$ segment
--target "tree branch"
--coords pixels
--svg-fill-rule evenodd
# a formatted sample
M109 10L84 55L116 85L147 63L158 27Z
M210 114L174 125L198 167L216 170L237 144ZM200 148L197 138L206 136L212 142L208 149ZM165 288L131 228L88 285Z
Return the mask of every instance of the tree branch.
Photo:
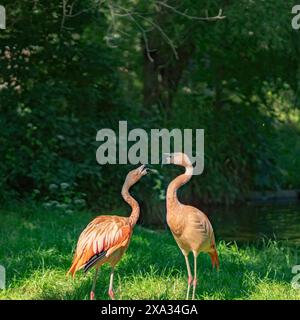
M222 9L220 9L217 16L208 17L208 15L205 17L192 16L180 11L174 7L169 5L166 3L162 1L154 1L158 4L165 7L186 18L190 20L206 21L210 21L221 20L227 17L225 16L223 16L222 13Z

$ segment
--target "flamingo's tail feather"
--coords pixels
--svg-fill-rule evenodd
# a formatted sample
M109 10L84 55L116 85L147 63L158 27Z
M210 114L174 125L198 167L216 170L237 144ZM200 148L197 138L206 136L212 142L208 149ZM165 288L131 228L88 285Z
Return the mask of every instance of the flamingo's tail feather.
M220 265L217 251L215 248L214 251L208 254L210 255L213 268L215 267L218 271Z
M80 259L80 257L75 256L75 257L71 266L67 273L67 277L70 273L74 279L75 275L75 274L78 268L77 267L78 262Z

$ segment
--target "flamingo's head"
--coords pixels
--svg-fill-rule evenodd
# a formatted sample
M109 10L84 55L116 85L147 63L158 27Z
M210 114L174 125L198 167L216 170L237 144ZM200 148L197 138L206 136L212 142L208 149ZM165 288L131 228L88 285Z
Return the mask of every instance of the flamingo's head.
M125 181L128 186L131 186L138 182L143 176L147 174L149 169L144 165L141 165L141 166L133 170L128 173Z
M189 158L185 153L180 152L176 152L174 153L165 153L164 156L162 164L172 164L187 167L192 165L192 164Z

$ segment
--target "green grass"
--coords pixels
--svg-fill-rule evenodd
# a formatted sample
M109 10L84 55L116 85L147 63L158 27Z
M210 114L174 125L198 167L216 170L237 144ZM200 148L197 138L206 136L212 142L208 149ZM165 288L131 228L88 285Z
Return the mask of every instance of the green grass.
M71 262L73 251L78 237L81 231L92 218L94 214L84 212L69 214L47 210L41 207L22 207L18 206L0 210L0 264L5 266L7 274L7 289L0 291L0 299L88 299L93 273L89 271L86 276L80 271L74 280L65 276ZM274 242L269 242L258 249L252 246L239 248L234 244L227 244L219 241L218 248L220 257L221 267L219 272L213 271L208 256L201 254L198 260L198 272L199 282L196 295L198 299L300 299L300 290L293 289L290 284L293 276L290 269L296 262L290 250ZM186 290L186 272L184 260L174 240L168 231L153 231L136 226L129 249L117 267L115 281L116 299L184 299ZM107 290L109 278L109 268L105 265L101 270L97 286L96 299L108 299Z

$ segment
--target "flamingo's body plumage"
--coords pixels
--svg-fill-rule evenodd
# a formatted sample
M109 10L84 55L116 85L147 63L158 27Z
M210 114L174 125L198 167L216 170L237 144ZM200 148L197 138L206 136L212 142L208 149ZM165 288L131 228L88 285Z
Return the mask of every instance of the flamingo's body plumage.
M116 216L99 216L89 223L87 227L83 231L80 236L77 245L73 262L69 271L73 276L76 271L83 268L86 271L95 264L98 268L107 261L112 267L118 262L118 258L125 252L129 244L132 232L132 229L128 218ZM97 255L99 255L98 261L90 261L93 258L98 259ZM101 257L100 254L104 254Z
M131 206L132 210L130 217L110 216L99 216L92 220L82 232L78 240L73 262L68 272L75 276L76 271L83 269L87 271L95 265L96 271L90 298L94 300L94 293L99 267L105 263L109 263L112 268L108 295L114 300L113 283L114 268L128 247L134 227L139 217L140 209L137 202L129 193L129 188L148 172L144 165L143 165L137 169L130 171L127 176L122 189L122 195L125 201Z
M193 171L193 166L186 154L182 153L169 154L166 160L166 163L178 165L185 167L185 173L175 178L169 185L167 191L167 222L174 237L185 258L188 274L188 282L187 299L189 296L190 286L193 280L193 298L194 300L197 281L197 257L200 252L204 252L210 255L213 267L219 268L219 261L215 243L215 239L212 226L206 215L198 209L194 207L180 203L177 197L177 190L191 179ZM188 259L188 256L191 251L194 256L194 282L192 275Z

